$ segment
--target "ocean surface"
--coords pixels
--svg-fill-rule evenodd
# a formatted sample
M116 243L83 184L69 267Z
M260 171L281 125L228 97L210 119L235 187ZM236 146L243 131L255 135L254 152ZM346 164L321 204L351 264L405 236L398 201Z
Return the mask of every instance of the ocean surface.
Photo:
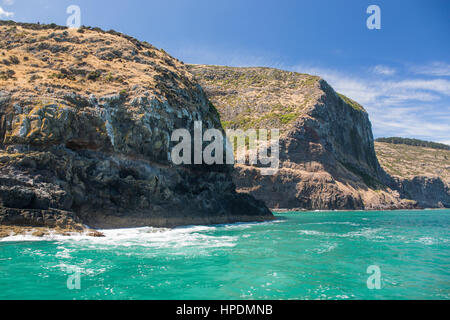
M346 212L297 212L277 214L278 220L274 222L209 226L198 226L170 229L141 228L104 231L106 238L88 238L81 236L66 238L56 236L38 240L30 236L7 238L0 241L0 299L450 299L450 210L425 210L420 211Z

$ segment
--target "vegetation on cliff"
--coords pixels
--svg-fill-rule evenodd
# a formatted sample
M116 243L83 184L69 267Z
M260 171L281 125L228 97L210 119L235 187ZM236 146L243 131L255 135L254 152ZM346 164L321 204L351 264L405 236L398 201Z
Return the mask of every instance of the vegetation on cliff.
M188 65L189 69L203 86L205 91L218 110L224 127L236 129L276 128L281 130L280 152L281 170L274 177L261 177L257 167L238 164L234 179L239 191L252 194L273 208L337 209L355 209L388 206L392 203L401 203L395 196L391 196L387 187L381 182L384 178L373 148L373 138L367 112L356 102L335 92L323 79L310 75L268 68L239 68L218 66Z
M209 98L218 109L224 127L238 129L281 128L281 168L278 174L272 177L262 177L255 166L238 165L233 178L239 191L251 194L264 201L273 208L330 209L383 209L412 208L418 205L435 207L450 205L448 189L441 179L445 179L445 162L438 162L446 156L436 156L435 161L428 159L425 170L414 168L414 163L405 165L397 153L392 153L393 159L377 147L384 168L378 162L368 114L360 104L345 96L334 91L324 80L310 75L268 68L239 68L219 66L189 65L189 69L204 88ZM414 183L409 183L409 179L422 172L426 179L416 179ZM418 160L417 152L413 152Z
M419 202L422 207L450 207L450 150L438 149L428 147L414 146L403 144L396 144L380 142L375 142L375 147L379 161L383 168L389 174L395 179L398 189L404 196Z
M390 137L388 138L379 138L375 140L377 142L395 144L402 144L412 146L429 148L433 149L450 150L450 146L445 144L434 142L408 138L394 137Z
M217 66L189 65L189 69L200 81L202 85L211 97L220 114L223 127L231 129L286 128L292 125L295 121L314 101L314 87L319 86L319 77L294 72L290 72L269 68L241 68Z
M450 150L435 148L403 144L395 144L376 141L375 144L375 149L381 165L390 175L406 178L412 178L416 176L439 177L450 184Z
M112 31L106 32L96 28L84 28L73 30L51 25L20 24L0 22L0 73L5 76L0 79L0 225L44 227L77 230L84 225L99 228L151 226L173 226L189 224L271 220L272 215L262 202L236 192L231 176L232 167L227 166L176 167L170 162L171 134L177 128L194 129L194 121L201 120L205 128L221 129L219 115L191 74L181 62L149 44Z

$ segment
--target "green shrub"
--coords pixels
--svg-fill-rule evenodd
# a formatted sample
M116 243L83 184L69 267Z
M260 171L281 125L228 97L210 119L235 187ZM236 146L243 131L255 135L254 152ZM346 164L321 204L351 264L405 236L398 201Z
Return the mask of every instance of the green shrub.
M125 97L129 94L128 93L126 89L122 89L119 93L119 94L121 97Z
M413 146L425 147L434 149L449 150L450 150L450 146L445 144L428 141L421 140L417 139L404 138L398 137L391 137L387 138L379 138L374 141L395 144L401 144Z
M290 113L288 114L284 114L279 116L280 122L283 124L287 124L291 122L297 118L298 118L298 114L294 113Z
M365 109L359 104L353 100L343 95L338 93L339 97L347 104L349 105L354 109L358 111L364 111Z
M99 71L93 71L89 73L87 77L88 79L89 80L96 81L101 75Z

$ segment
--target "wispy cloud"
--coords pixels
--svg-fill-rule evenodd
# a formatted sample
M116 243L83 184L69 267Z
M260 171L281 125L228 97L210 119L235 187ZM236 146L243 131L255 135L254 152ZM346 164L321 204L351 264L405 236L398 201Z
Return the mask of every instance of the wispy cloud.
M13 5L15 2L15 0L3 0L3 4L8 5Z
M391 108L389 111L377 112L372 111L371 116L374 131L376 136L400 136L428 140L445 143L449 141L450 126L448 121L427 115L430 108L425 106L419 111L412 113L409 109L399 111L395 108Z
M442 62L434 62L427 65L419 66L415 66L410 69L413 73L431 76L450 76L450 64L449 64Z
M445 79L421 80L423 79L409 79L398 82L392 82L388 84L394 89L398 89L405 90L403 89L412 90L425 90L438 92L438 93L450 96L450 81Z
M368 110L375 136L398 136L411 137L447 143L450 141L450 80L442 77L448 73L445 68L448 64L442 63L418 66L413 69L399 66L395 68L387 65L377 65L359 70L354 73L339 69L307 65L287 66L269 54L257 56L247 54L242 52L209 48L190 47L172 53L190 63L215 64L244 67L253 66L265 66L311 74L318 75L325 79L337 91L359 102ZM434 76L430 80L430 74Z
M5 11L1 6L0 8L0 18L10 18L14 16L14 13L12 12Z
M449 101L450 91L450 81L446 79L425 79L417 78L417 75L406 74L398 80L377 76L372 72L367 73L353 74L334 69L303 66L295 66L294 71L309 73L321 76L338 91L363 104L369 113L376 136L397 136L414 137L447 143L450 139L450 105Z
M394 75L396 72L397 71L393 68L386 66L382 65L378 65L374 67L373 66L372 70L375 74L384 75Z

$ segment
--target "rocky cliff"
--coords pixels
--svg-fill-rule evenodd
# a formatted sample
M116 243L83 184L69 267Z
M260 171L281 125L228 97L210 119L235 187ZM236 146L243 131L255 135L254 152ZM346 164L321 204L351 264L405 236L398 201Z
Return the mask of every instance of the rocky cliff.
M205 128L221 128L218 114L183 63L151 45L113 31L105 32L99 29L86 28L71 30L53 25L18 24L10 22L0 22L0 225L55 227L80 230L86 225L95 228L151 226L167 226L244 221L259 221L271 219L272 215L265 205L251 196L236 192L232 179L233 166L173 166L170 160L171 134L177 128L193 129L193 121L201 120Z
M362 106L348 98L335 92L324 80L310 75L267 68L237 68L216 66L192 65L188 67L204 88L208 96L220 113L223 126L229 128L253 129L264 128L281 128L280 155L281 169L275 176L263 176L258 166L238 165L234 175L234 180L240 192L250 194L264 201L270 207L276 209L388 209L413 208L419 205L430 206L431 202L425 202L413 195L409 196L405 191L405 186L385 172L379 163L376 155L369 116Z
M375 149L380 163L387 173L392 177L397 188L404 197L416 200L421 207L438 208L445 207L450 208L450 150L390 143L375 142Z

